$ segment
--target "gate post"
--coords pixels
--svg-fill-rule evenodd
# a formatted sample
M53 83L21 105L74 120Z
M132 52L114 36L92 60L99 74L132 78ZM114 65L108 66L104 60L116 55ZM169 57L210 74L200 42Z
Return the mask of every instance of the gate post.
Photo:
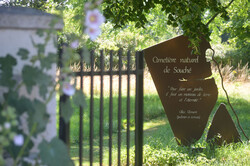
M48 116L48 120L46 123L45 129L37 134L32 141L34 145L32 149L30 148L32 153L39 153L38 146L44 140L49 142L56 137L57 128L56 127L56 95L53 91L53 85L49 83L50 81L54 82L56 79L56 63L53 63L43 68L40 62L35 61L35 63L31 62L31 59L35 60L40 51L44 58L46 57L50 59L54 57L57 51L56 44L57 46L56 38L57 36L55 32L63 29L63 21L55 16L44 12L43 11L25 7L18 7L14 6L6 7L0 5L0 57L5 58L9 56L15 59L17 63L13 68L13 77L10 79L14 79L18 82L14 83L19 86L12 90L17 92L19 97L24 97L32 101L36 100L42 103L46 106L46 112ZM28 66L46 75L46 80L49 79L46 83L41 83L42 87L46 86L48 90L45 94L41 94L41 91L46 92L38 84L38 79L34 82L32 81L33 86L28 90L25 82L23 79L23 68ZM20 124L23 133L31 133L28 129L28 118L30 118L27 110L22 110L23 113L17 110L17 115L19 115L26 120ZM10 91L8 83L0 85L0 103L4 99L3 94ZM51 92L51 98L47 101L50 94ZM40 112L37 109L33 111ZM54 26L50 26L52 22Z
M135 165L138 166L142 166L143 162L143 113L143 104L144 106L143 99L143 89L144 65L144 61L143 52L141 51L137 52L136 53L136 101L135 108L136 106L135 119Z

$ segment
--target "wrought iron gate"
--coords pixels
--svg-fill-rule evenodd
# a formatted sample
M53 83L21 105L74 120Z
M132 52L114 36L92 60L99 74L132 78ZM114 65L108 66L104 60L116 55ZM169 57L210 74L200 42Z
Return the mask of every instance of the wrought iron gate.
M135 77L135 98L134 113L135 131L134 135L135 143L135 165L142 165L143 153L143 79L144 63L143 52L136 52L135 56L131 55L130 51L126 52L124 56L123 53L120 49L118 52L112 51L107 55L104 56L104 52L100 50L100 55L96 55L92 50L90 57L90 65L89 70L85 70L83 58L83 51L79 51L80 61L80 71L74 72L75 77L80 77L80 88L83 89L83 81L86 77L90 77L89 111L89 160L89 164L92 165L94 156L93 151L94 129L94 118L93 120L95 106L94 101L94 77L100 77L99 112L99 159L99 164L103 166L103 137L104 135L103 130L104 122L103 118L104 110L104 76L109 78L109 113L108 140L109 152L108 159L109 157L108 165L130 165L130 153L131 121L130 117L131 111L131 90L131 76ZM83 116L86 110L81 107L79 109L79 165L81 166L83 162L83 142L87 136L83 135ZM121 142L122 116L122 112L126 112L126 132L126 163L121 163ZM117 139L117 162L114 164L112 157L112 150L114 141L113 136L113 112L118 110ZM70 134L70 124L66 124L61 116L59 119L59 136L68 146L70 142L69 138ZM118 76L118 108L114 108L113 103L113 78ZM126 107L122 109L122 84L123 76L127 77L126 84ZM59 67L62 68L62 63L60 63L63 58L63 50L59 48ZM68 98L65 96L60 96L60 103L65 101ZM114 57L116 57L118 61L116 64L116 68L114 68ZM135 60L134 64L136 65L132 68L132 56ZM105 62L109 64L109 69L105 68ZM108 57L109 58L108 62L103 59ZM96 69L95 65L100 66Z

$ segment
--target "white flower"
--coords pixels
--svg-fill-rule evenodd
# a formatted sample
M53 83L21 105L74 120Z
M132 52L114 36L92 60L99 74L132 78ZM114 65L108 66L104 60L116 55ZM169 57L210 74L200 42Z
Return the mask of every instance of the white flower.
M14 138L14 144L17 146L22 146L24 142L24 138L22 134L17 134L19 135L15 135Z
M71 96L75 93L75 89L70 83L66 82L65 83L64 81L62 90L65 95Z
M96 39L101 33L101 29L100 28L96 28L88 27L85 29L85 33L89 35L89 36L92 41L96 40Z
M98 28L103 22L104 24L105 18L100 12L98 9L93 9L95 10L88 10L86 14L85 22L85 26L93 28Z
M2 130L2 126L0 124L0 133Z
M11 125L9 122L5 122L4 125L5 130L6 129L10 129Z
M75 49L79 46L79 42L80 41L77 40L73 41L70 45L71 48Z

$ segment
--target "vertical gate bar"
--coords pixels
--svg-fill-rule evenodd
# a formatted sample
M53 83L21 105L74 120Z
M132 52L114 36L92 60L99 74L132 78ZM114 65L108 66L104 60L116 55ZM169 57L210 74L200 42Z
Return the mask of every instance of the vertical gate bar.
M141 166L143 163L143 71L144 65L143 56L143 52L141 51L136 53L136 104L135 123L136 128L135 131L135 165L137 166Z
M113 97L112 93L114 92L112 92L113 86L113 74L112 69L113 71L113 51L111 51L110 54L110 94L109 109L109 165L111 166L112 164L112 134L113 126L112 122L113 114Z
M119 86L118 99L118 166L120 166L121 149L121 124L122 112L121 108L122 102L121 98L122 92L121 93L122 81L122 77L121 73L122 69L122 50L119 50L118 54L119 58L119 84L118 82Z
M99 147L99 154L100 162L100 166L102 166L103 162L103 79L104 63L103 50L101 50L100 53L100 68L101 72L100 77L100 128L99 135L100 139L99 142L100 140Z
M93 92L94 76L94 51L91 51L90 57L91 59L91 80L90 85L91 83L90 90L90 118L90 134L89 139L90 149L89 149L90 166L92 166L93 162L93 117L94 107L93 109L94 105Z
M83 110L82 106L80 106L79 119L80 117L79 122L80 122L79 126L80 124L79 131L79 166L82 166L83 148L83 143L82 145L83 141ZM83 61L82 48L79 53L80 57L80 88L82 92L83 90Z
M129 166L129 158L130 152L129 154L130 144L130 63L131 55L129 50L127 53L127 139L126 137L127 145L127 166Z
M68 147L68 149L70 145L69 138L69 131L70 133L69 127L70 129L69 123L65 123L65 122L61 115L61 103L66 102L66 101L68 97L66 95L62 95L61 97L60 95L59 104L59 137ZM58 52L59 56L58 65L60 68L61 71L63 67L63 44L61 43L60 42Z
M136 52L135 57L135 74L136 78L135 83L136 84L135 91L135 166L139 166L138 161L138 121L137 123L138 117L138 72L139 74L138 69L139 71L138 64L139 64L138 61L139 60L138 57L138 52Z

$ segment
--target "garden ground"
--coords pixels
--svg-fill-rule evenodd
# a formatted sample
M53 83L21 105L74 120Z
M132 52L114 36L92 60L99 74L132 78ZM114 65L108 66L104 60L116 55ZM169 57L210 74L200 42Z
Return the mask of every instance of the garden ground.
M232 144L219 147L213 147L205 142L205 137L206 129L203 136L196 144L191 147L179 147L176 142L160 101L151 78L148 72L145 73L144 88L144 164L147 165L250 165L250 147L249 143L241 133L243 143ZM235 80L230 82L227 80L225 86L229 94L231 102L237 112L242 126L248 136L250 135L250 129L249 122L250 116L249 112L250 104L250 96L249 92L250 88L250 82L248 81L243 82ZM99 105L99 78L97 77L94 81L95 92L94 103L95 101L94 116L94 164L98 165L99 159ZM108 119L109 97L108 99L109 89L109 79L107 76L104 82L105 86L104 113L104 148L103 146L104 153L103 155L104 165L108 165L108 139ZM75 113L71 120L71 146L70 150L72 158L77 164L78 160L78 128L79 124L78 109L76 109ZM113 164L116 165L117 155L117 113L116 111L118 98L117 96L118 78L114 78L114 111L113 115L114 119L113 124ZM84 165L88 163L89 151L89 121L88 117L89 113L86 108L84 115L84 132L83 149ZM126 112L122 112L122 145L121 149L122 157L122 164L126 166ZM130 155L130 161L133 166L134 161L134 120L133 101L134 97L132 94L131 99L131 120ZM215 76L219 92L218 100L211 115L207 126L209 126L212 117L221 102L227 103L225 96L220 84L220 80L217 73ZM89 87L88 78L86 78L84 84L85 93L88 94ZM126 76L123 79L122 85L126 87ZM228 110L236 123L235 118L228 106ZM126 103L126 96L123 96L122 103ZM122 105L122 110L126 110L126 106ZM126 88L123 89L123 94L126 94ZM134 88L132 85L131 89L134 93ZM90 100L87 96L87 102ZM130 80L133 82L134 78Z

